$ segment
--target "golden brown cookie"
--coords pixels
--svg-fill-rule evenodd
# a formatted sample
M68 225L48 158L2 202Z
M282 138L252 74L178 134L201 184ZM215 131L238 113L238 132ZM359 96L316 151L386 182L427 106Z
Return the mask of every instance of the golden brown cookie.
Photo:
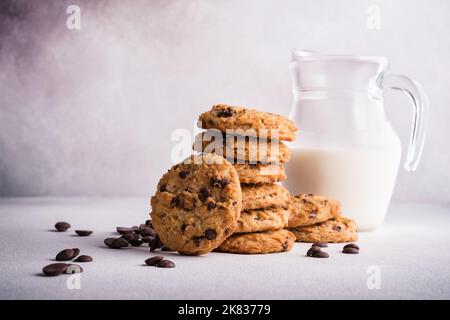
M259 139L254 137L246 137L234 135L227 135L217 130L209 130L196 135L193 149L199 152L214 153L225 157L232 160L237 159L242 160L248 163L284 163L289 161L290 157L290 150L284 143L274 140Z
M222 157L211 155L193 156L183 162L172 167L159 181L156 193L151 199L152 211L151 215L153 227L163 243L173 250L185 254L197 255L209 252L216 248L230 235L234 232L241 211L242 197L239 179L233 166Z
M240 217L238 220L238 225L236 229L234 233L260 232L258 231L278 230L284 228L288 226L289 215L289 211L285 208L280 207L278 208L273 208L241 211Z
M281 181L286 179L285 171L284 166L275 164L233 164L238 174L241 183L246 184L256 184L273 183Z
M292 249L295 239L294 234L287 230L283 229L281 230L252 233L234 234L222 243L216 251L233 253L244 254L260 254L282 252L286 252Z
M294 141L297 129L292 121L282 116L250 109L222 104L213 105L212 109L200 115L199 120L199 127L206 129L217 129L223 132L227 132L227 130L234 130L238 129L244 131L246 136L254 136L285 141Z
M321 223L309 226L290 228L289 230L293 232L296 237L296 241L305 242L327 242L331 243L350 242L356 241L358 239L357 228L355 221L341 216L340 216Z
M291 197L289 191L280 185L278 184L241 184L242 194L242 210L246 210L259 209L269 208L286 207Z
M339 202L331 198L324 198L326 197L310 194L299 194L299 195L292 197L288 207L290 210L289 227L296 227L316 224L330 219L339 215L340 214L341 206Z

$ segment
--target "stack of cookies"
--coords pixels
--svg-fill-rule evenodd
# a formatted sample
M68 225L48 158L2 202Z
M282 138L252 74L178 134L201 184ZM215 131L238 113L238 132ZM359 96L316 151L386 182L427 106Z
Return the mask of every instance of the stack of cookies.
M356 241L358 237L356 223L352 220L341 215L341 206L339 202L333 199L311 194L300 194L291 198L289 205L290 214L289 223L289 230L293 232L296 237L296 241L305 242L321 242L326 243L349 242Z
M209 153L221 156L227 159L235 168L241 184L242 198L242 210L233 235L226 240L218 247L217 251L249 254L262 253L281 252L290 250L295 239L292 233L283 229L288 226L290 193L278 183L286 178L283 164L290 160L290 151L282 141L294 141L296 128L293 122L281 116L238 107L234 107L226 105L215 105L211 110L202 114L199 119L199 126L207 130L197 136L194 145L194 150L203 153Z

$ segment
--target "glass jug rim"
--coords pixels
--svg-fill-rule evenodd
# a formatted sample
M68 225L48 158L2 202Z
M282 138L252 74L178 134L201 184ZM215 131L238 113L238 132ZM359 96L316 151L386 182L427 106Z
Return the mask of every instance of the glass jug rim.
M305 50L297 49L292 49L292 58L294 61L297 57L305 61L322 61L327 60L350 61L363 62L376 63L384 66L388 66L388 61L386 57L380 56L353 55L345 54L324 54L317 52Z

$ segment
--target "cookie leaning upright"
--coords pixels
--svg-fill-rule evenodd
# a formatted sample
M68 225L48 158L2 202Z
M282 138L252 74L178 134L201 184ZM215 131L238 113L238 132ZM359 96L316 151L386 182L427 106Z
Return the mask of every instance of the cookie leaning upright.
M277 140L284 141L294 141L297 129L292 121L282 116L250 109L222 104L213 105L212 109L200 115L199 119L201 128L206 129L217 129L225 133L227 129L235 130L238 129L244 130L253 129L255 130L255 136L259 136L260 132L268 132L268 136L264 138L274 138L270 136L271 130L276 130L278 134Z
M172 167L159 181L156 193L151 199L152 211L151 215L154 228L163 243L170 248L183 254L196 255L207 253L218 247L224 240L234 232L239 218L242 204L242 196L239 178L234 167L222 157L210 155L191 156L183 162Z

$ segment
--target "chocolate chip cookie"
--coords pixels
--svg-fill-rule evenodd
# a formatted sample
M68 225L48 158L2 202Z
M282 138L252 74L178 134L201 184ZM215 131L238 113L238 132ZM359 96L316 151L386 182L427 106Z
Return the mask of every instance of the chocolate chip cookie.
M358 239L357 228L355 221L341 216L339 216L321 223L309 226L290 228L289 230L293 232L296 237L296 241L305 242L328 242L332 243L349 242L353 242Z
M256 184L273 183L281 181L286 179L286 176L284 166L276 164L233 164L238 174L241 183L246 184Z
M245 131L245 135L261 137L284 141L294 141L297 129L292 121L282 116L250 109L222 104L213 105L212 109L200 115L199 120L199 127L206 129L210 129L214 128L224 132L230 129L233 130L237 129Z
M253 137L246 136L228 135L216 130L208 130L208 131L198 134L195 138L193 149L199 152L214 153L225 157L229 159L236 159L255 164L258 163L284 163L289 161L290 157L290 151L286 145L280 141L274 140L260 139Z
M242 202L242 194L239 179L234 167L222 157L211 155L192 156L183 162L172 167L159 181L156 193L151 199L152 211L151 215L153 227L163 243L168 247L183 254L198 255L210 252L221 244L235 230L240 214Z
M284 228L288 226L289 215L289 211L285 208L279 207L281 208L272 208L252 210L241 211L241 213L235 233L259 232L260 231L276 230Z
M339 202L333 199L311 194L299 194L299 195L292 197L288 206L290 210L289 227L295 227L311 225L323 222L339 215L340 214L341 206Z
M261 184L257 185L253 184L241 184L242 194L242 210L249 210L256 209L271 208L286 207L291 197L289 191L280 185L278 184Z
M281 230L271 231L252 233L234 234L222 243L216 251L243 254L260 254L282 252L286 252L292 249L295 239L294 234L287 230L283 229Z

